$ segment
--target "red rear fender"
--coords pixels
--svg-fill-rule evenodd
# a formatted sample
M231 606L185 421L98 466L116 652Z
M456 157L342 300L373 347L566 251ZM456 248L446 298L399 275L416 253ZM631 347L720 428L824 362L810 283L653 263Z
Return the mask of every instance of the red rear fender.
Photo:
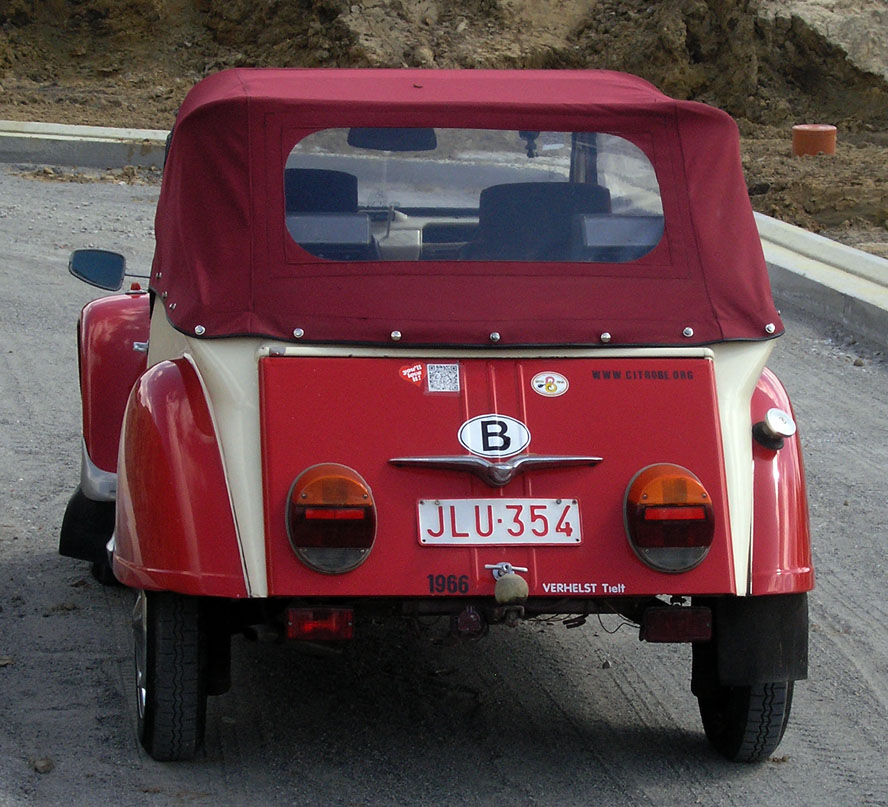
M197 372L184 358L154 365L138 379L127 404L122 433L119 466L114 571L123 584L136 588L171 590L186 594L231 597L243 597L247 595L237 535L219 446L210 411Z
M82 431L90 459L100 470L116 473L120 432L126 402L133 385L146 368L147 353L141 346L147 344L149 327L149 299L147 293L115 295L94 300L85 306L80 317L78 334L80 383L82 399Z
M814 584L804 467L798 434L785 440L783 448L776 451L767 448L754 441L754 506L751 593L757 595L794 593L811 590ZM781 383L770 370L765 368L752 398L752 423L762 421L767 410L774 407L792 413L790 401Z

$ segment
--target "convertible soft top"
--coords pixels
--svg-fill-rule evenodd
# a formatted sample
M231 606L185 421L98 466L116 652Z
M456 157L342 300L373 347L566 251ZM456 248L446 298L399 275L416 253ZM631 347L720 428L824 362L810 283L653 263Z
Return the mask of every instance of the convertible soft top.
M782 332L740 164L737 127L727 114L703 104L672 100L638 77L606 71L463 71L310 69L236 69L212 75L192 88L178 115L165 169L156 222L156 247L151 284L174 326L185 333L211 338L247 335L322 343L390 344L395 331L402 345L490 346L493 332L501 345L597 345L607 333L610 345L683 345L770 338ZM314 131L353 127L435 127L611 133L634 143L653 164L661 194L665 231L659 247L644 259L625 263L535 262L504 260L340 261L316 256L300 248L287 232L283 168L294 145Z

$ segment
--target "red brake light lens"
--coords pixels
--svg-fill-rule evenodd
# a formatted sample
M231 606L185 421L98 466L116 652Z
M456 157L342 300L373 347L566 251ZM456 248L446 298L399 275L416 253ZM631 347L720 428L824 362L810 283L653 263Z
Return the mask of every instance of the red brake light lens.
M706 517L706 512L704 508L700 506L649 506L644 509L643 519L647 521L689 521L704 520Z
M329 521L342 520L364 520L367 516L367 508L305 508L304 513L304 518L308 520L325 520Z

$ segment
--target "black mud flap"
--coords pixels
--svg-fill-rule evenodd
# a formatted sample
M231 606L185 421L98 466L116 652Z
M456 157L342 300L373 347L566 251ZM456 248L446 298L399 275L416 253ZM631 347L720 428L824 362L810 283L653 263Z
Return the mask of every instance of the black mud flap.
M106 545L112 536L115 524L115 502L89 500L79 486L67 504L60 534L59 553L64 556L85 560L95 563L103 563L106 558Z
M807 678L808 656L808 614L806 593L743 597L695 598L695 604L708 605L713 611L714 633L712 641L693 644L692 690L697 696L712 686L749 686L778 681L793 681Z

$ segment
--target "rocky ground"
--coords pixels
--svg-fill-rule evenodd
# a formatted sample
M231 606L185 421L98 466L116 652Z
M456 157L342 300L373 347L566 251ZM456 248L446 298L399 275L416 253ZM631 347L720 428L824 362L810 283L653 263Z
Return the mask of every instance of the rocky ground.
M0 118L168 129L187 89L204 75L231 66L395 66L479 68L613 68L640 74L673 96L704 101L724 108L738 120L743 138L743 161L755 209L888 257L888 10L880 0L664 0L655 4L633 0L229 0L51 0L38 4L25 0L0 0ZM791 125L803 122L833 123L839 130L837 155L800 158L791 156Z

